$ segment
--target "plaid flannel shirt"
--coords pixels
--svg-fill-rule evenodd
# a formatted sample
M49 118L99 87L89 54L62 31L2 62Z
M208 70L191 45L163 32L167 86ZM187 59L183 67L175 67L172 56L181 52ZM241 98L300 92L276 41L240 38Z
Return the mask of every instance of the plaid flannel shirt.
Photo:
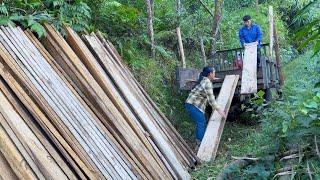
M205 112L205 108L208 100L209 104L214 108L212 109L218 109L219 107L219 106L216 101L213 92L213 87L212 83L209 78L205 77L204 77L202 81L191 91L186 101L186 103L192 104L193 105L197 107L200 111Z

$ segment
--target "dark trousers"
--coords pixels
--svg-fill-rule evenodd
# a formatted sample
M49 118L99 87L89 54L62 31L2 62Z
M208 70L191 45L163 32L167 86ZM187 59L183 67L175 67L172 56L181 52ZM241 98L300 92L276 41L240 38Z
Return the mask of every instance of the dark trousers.
M204 113L199 110L198 108L191 104L187 103L186 102L185 107L193 121L196 123L196 138L199 142L200 141L203 139L205 132L207 124L206 119Z

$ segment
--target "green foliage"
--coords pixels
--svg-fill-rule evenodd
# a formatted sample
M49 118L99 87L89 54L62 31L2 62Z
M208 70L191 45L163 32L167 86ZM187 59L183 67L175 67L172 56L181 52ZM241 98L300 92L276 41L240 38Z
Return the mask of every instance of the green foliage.
M114 36L129 36L133 34L141 28L142 28L139 24L138 19L140 16L140 11L136 8L130 6L116 1L101 1L96 4L90 2L89 6L90 5L93 10L93 19L94 23L97 27L105 32L109 35Z
M319 140L320 118L319 120L320 111L319 109L320 85L315 86L320 79L320 76L315 67L317 60L315 59L310 60L311 52L309 52L296 59L289 62L284 69L286 80L286 84L284 88L284 101L273 101L268 107L263 110L259 117L254 117L262 123L255 126L257 127L239 125L228 121L223 133L216 160L212 162L201 165L196 171L192 173L193 178L198 179L216 178L218 174L222 171L231 175L230 179L272 179L275 175L277 170L284 167L285 163L279 162L279 158L273 158L289 150L295 149L299 149L303 155L300 161L293 164L295 174L294 179L307 179L308 177L306 170L309 165L313 178L317 179L320 174L320 167L319 158L314 154L315 146L314 138L315 134ZM229 156L240 156L257 157L261 159L241 168L238 166L232 165L227 167L227 164L231 164L234 160ZM255 99L264 95L258 92ZM244 118L251 118L249 116Z
M251 8L255 6L256 6L256 0L225 0L224 6L227 11L235 11L240 9L238 8L246 8L251 7Z
M42 1L40 0L26 1L18 0L12 1L6 0L1 3L0 8L0 25L21 25L26 28L30 28L32 31L36 32L39 37L42 37L45 33L45 29L41 24L45 22L53 23L60 31L63 24L67 24L71 26L74 30L78 31L82 31L89 28L88 23L91 17L90 9L86 4L79 0L77 1L53 0L46 0Z
M313 45L313 47L314 55L315 55L320 52L320 13L317 17L313 18L313 19L311 22L307 23L302 27L300 28L296 34L295 39L296 41L301 42L299 46L299 48L300 50L304 48L308 45ZM316 0L312 2L311 2L302 9L301 10L299 13L299 16L295 19L301 19L301 15L302 16L307 13L305 12L312 11L314 7L314 6L318 5L319 2ZM320 10L320 8L317 9Z
M310 52L304 56L290 63L290 65L285 68L287 83L284 90L285 97L284 101L274 102L270 108L266 109L263 115L263 127L281 141L280 148L278 153L296 148L306 153L308 152L308 149L314 149L314 136L320 134L319 130L320 126L320 111L319 107L320 103L320 88L314 88L315 81L320 78L318 73L315 70L314 65L316 61L314 59L314 63L310 63L309 56L310 58ZM300 162L294 165L297 178L302 178L306 172L302 169L306 169L307 161L315 161L318 157L311 155L307 155ZM311 171L316 171L313 167Z
M254 97L250 99L250 102L254 105L258 106L262 106L263 102L264 102L264 98L265 92L262 90L261 90L255 94L254 93Z

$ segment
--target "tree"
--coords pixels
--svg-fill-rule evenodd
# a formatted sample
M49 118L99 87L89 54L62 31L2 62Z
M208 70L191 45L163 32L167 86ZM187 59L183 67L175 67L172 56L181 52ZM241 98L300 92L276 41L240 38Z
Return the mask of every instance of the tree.
M204 45L203 37L200 36L200 44L202 59L205 67L207 64L206 55Z
M210 59L214 60L214 58L216 51L216 44L218 36L219 26L221 19L222 8L223 4L223 0L215 0L215 3L214 12L213 14L211 10L210 12L210 8L208 8L202 0L199 0L201 4L205 9L211 16L213 19L213 21L211 33L212 39L210 45Z
M223 4L223 0L215 0L215 4L213 20L212 31L212 37L210 51L210 57L213 61L216 53L216 45L218 34L219 26L221 19L222 8Z
M153 22L153 13L154 15L153 8L153 0L145 0L147 11L147 27L150 40L151 46L151 57L154 58L155 58L155 41L154 37Z
M178 27L176 28L178 40L180 56L181 56L182 67L185 68L186 68L186 63L185 58L183 45L182 40L180 27L180 23L181 9L181 1L179 0L177 0L177 3L176 7L178 16L177 20L178 18Z

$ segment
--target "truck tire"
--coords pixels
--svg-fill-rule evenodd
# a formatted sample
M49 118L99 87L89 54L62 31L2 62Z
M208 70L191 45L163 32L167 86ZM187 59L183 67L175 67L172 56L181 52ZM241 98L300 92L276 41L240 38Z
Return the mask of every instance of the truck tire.
M270 88L266 88L268 89L265 89L265 100L268 102L272 100L272 93Z

